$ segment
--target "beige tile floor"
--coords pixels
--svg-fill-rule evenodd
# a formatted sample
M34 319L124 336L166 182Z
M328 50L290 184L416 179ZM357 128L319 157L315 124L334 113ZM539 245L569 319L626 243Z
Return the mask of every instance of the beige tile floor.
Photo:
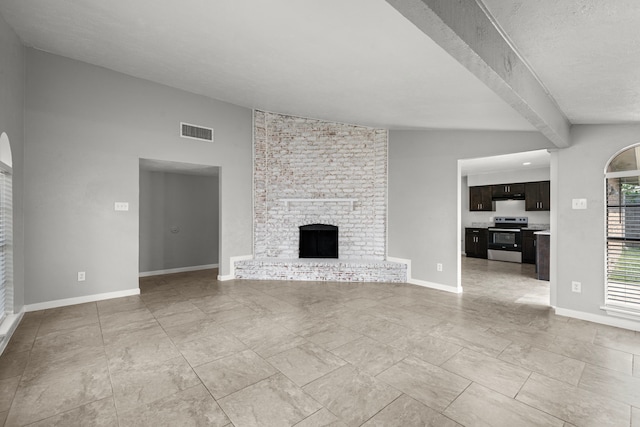
M532 266L463 258L463 295L457 295L409 285L342 283L245 281L216 282L214 270L141 279L141 295L26 314L0 361L0 425L71 426L310 426L611 426L640 427L640 333L555 316L548 306L548 283L534 280Z

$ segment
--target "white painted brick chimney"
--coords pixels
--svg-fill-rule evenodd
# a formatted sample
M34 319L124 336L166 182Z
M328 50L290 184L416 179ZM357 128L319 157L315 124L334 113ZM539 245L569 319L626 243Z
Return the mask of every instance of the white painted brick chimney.
M335 123L259 111L254 112L254 246L255 258L298 259L299 226L316 223L337 225L339 229L339 259L360 260L384 260L386 247L387 183L387 151L388 135L386 130ZM349 199L339 201L325 199Z

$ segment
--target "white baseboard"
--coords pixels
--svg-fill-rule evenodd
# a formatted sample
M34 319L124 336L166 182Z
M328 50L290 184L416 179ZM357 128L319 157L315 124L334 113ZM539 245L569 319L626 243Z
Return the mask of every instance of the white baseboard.
M85 303L129 296L138 295L140 294L140 288L135 288L122 291L111 292L64 299L50 301L25 305L23 311L28 312L54 308Z
M582 312L568 309L556 308L555 313L560 316L569 317L592 322L631 330L640 331L640 322L628 319L621 318Z
M0 337L3 337L0 341L0 355L4 352L13 334L18 326L24 315L24 307L23 310L16 314L10 314L5 318L0 326Z
M457 294L462 293L462 288L456 287L440 284L433 282L424 281L416 279L410 279L407 283L425 287Z
M454 287L436 283L415 279L412 278L411 259L406 259L391 257L387 257L387 261L406 264L407 266L407 283L425 287L448 292L455 293L462 293L462 287Z
M230 274L226 275L218 275L218 281L226 281L235 279L235 262L237 261L250 260L254 258L254 256L252 255L242 255L244 256L240 256L230 257Z
M144 272L139 272L139 277L146 277L167 274L195 271L201 270L218 268L220 264L207 264L209 265L204 265L185 267L169 269L152 271Z

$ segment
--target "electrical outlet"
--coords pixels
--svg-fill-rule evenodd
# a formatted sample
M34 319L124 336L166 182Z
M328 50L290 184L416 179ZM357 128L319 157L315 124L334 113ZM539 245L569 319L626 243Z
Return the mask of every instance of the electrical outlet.
M80 281L85 281L86 277L85 272L78 272L77 275L77 280Z
M442 272L443 270L443 264L441 263L437 263L437 270L438 272Z
M572 199L572 209L577 210L582 210L587 209L587 199Z
M128 202L116 202L115 201L114 206L115 211L127 211L129 210L129 206Z
M572 292L579 293L581 293L581 282L576 281L572 281Z

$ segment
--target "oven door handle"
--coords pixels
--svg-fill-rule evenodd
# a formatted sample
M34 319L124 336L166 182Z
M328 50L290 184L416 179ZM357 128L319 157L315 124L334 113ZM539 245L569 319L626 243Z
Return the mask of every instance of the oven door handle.
M519 233L522 231L519 229L505 229L493 228L489 228L488 231L506 232L515 232Z

